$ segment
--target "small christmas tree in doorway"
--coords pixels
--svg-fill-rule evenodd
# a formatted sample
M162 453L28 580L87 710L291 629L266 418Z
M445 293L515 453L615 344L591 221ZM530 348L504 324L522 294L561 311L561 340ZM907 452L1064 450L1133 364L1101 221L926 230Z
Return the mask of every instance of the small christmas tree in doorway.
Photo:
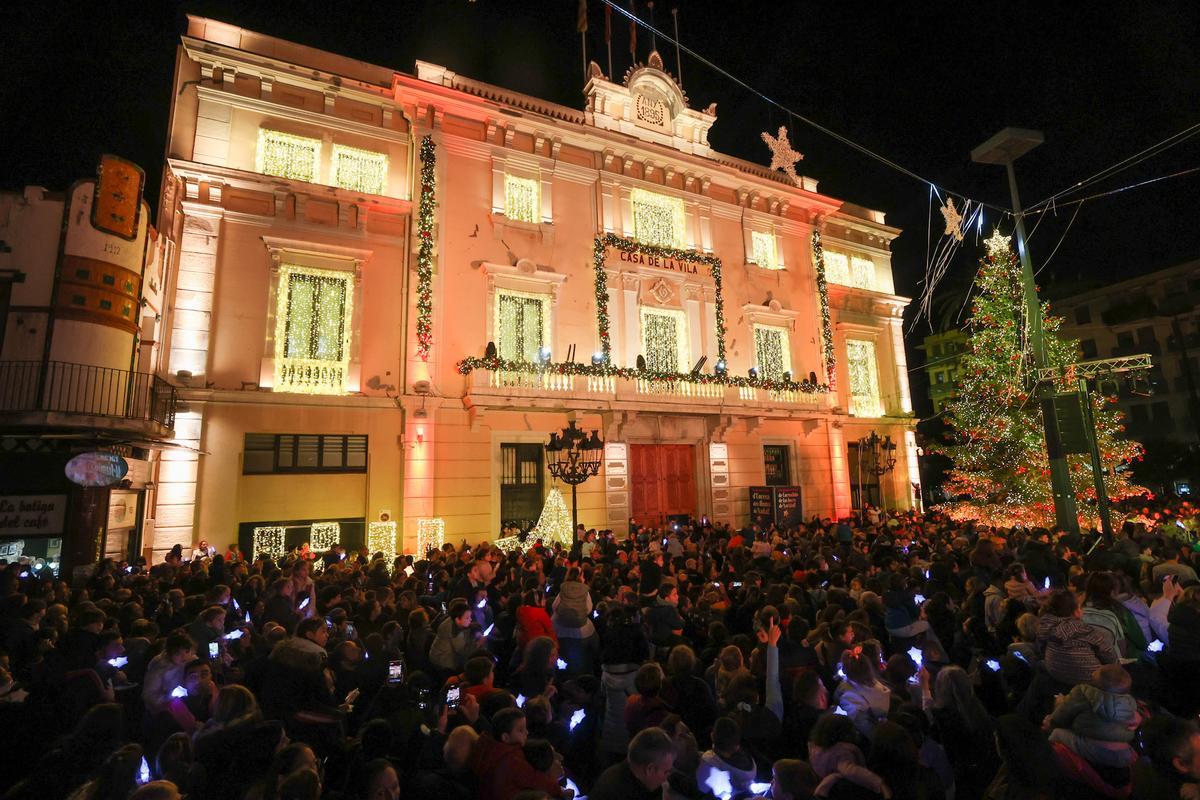
M990 525L1009 526L1016 524L1050 526L1055 521L1040 402L1030 394L1030 370L1037 368L1024 330L1021 268L1008 239L997 232L985 242L988 251L981 261L969 325L970 341L960 367L958 396L947 407L954 443L943 451L955 463L945 487L949 496L955 498L940 508L956 520L974 519ZM1118 467L1140 457L1141 445L1122 438L1121 414L1112 406L1116 399L1092 395L1092 403L1108 498L1115 501L1141 492ZM1093 524L1097 517L1090 459L1087 455L1068 456L1071 480L1083 524ZM1055 335L1062 322L1042 309L1048 365L1063 367L1078 361L1079 343ZM1076 386L1063 383L1059 391L1074 391Z

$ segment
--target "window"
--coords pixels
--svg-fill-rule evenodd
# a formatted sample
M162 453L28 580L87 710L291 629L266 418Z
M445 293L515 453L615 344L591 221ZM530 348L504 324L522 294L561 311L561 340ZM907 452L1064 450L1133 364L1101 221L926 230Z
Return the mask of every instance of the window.
M366 435L266 434L246 433L243 461L243 474L317 473L365 473L367 465L368 439Z
M935 375L935 382L940 385L945 383L946 373L939 371Z
M1096 358L1098 353L1096 343L1094 339L1083 339L1080 343L1082 353L1085 358Z
M690 366L689 362L686 320L682 312L676 310L643 308L641 313L642 343L647 369L652 372L679 373L686 372Z
M388 165L388 158L386 154L340 145L333 145L332 157L333 184L344 189L370 194L384 194L387 185Z
M504 214L507 219L535 224L541 222L539 181L531 178L522 178L505 173L504 178Z
M524 530L530 529L537 521L541 513L543 502L543 446L539 443L501 443L501 480L500 491L502 524L517 524Z
M1130 331L1122 331L1117 333L1117 348L1132 348L1135 342L1133 333Z
M349 364L353 273L348 272L313 269L294 265L283 265L276 315L275 360L275 390L280 391L332 394L344 393Z
M754 264L767 269L778 269L783 268L777 257L777 249L776 238L773 233L760 231L751 231L752 258Z
M791 373L789 332L783 328L761 325L754 325L756 364L760 378L775 381L782 380L785 373Z
M635 188L631 192L634 238L643 243L659 246L681 248L685 247L685 216L683 199Z
M846 344L846 356L850 390L850 414L859 417L879 417L883 413L880 395L875 345L874 341L847 339Z
M259 129L256 163L256 171L268 175L315 183L318 177L320 159L321 139L302 137L267 129Z
M785 486L790 485L790 448L786 445L764 445L765 484L769 486Z
M823 254L826 272L826 281L834 283L853 287L873 290L875 286L875 268L874 263L871 259L859 256L851 256L845 253L837 251L825 250Z
M1161 432L1169 430L1173 428L1173 423L1169 403L1166 401L1157 401L1152 404L1152 410L1154 422Z
M495 321L497 350L500 358L505 360L531 362L537 361L540 348L550 346L549 325L549 305L547 296L508 290L496 291Z
M1092 323L1091 322L1090 306L1085 305L1075 308L1075 320L1077 325L1084 325Z

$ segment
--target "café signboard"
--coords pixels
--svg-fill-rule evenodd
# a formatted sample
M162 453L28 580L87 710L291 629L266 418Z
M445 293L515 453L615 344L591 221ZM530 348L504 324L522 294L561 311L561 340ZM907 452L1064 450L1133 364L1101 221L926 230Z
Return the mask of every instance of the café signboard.
M56 535L63 533L67 495L0 495L0 537L39 535Z
M129 465L124 458L113 453L96 451L79 454L70 460L65 467L66 477L77 485L87 487L104 487L116 485L129 473Z

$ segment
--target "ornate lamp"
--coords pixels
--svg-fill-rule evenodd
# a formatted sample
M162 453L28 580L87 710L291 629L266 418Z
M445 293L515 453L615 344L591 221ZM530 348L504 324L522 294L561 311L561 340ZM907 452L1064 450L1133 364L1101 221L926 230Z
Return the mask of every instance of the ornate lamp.
M880 438L876 431L872 431L868 436L863 437L857 441L860 494L861 496L861 471L865 469L879 481L883 475L893 470L896 463L896 444L891 439L890 434Z
M574 541L578 527L577 506L577 486L599 473L604 445L597 430L593 430L590 437L582 430L577 427L577 422L573 420L559 433L551 433L546 449L548 468L552 476L571 486L572 494L572 541Z

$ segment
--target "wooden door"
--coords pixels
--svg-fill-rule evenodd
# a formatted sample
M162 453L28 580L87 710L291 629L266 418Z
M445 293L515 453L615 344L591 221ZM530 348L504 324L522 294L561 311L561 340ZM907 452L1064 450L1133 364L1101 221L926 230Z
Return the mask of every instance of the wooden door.
M631 515L638 524L661 525L671 515L696 515L696 487L694 449L692 445L669 444L665 445L645 445L631 444L629 448L630 457Z

